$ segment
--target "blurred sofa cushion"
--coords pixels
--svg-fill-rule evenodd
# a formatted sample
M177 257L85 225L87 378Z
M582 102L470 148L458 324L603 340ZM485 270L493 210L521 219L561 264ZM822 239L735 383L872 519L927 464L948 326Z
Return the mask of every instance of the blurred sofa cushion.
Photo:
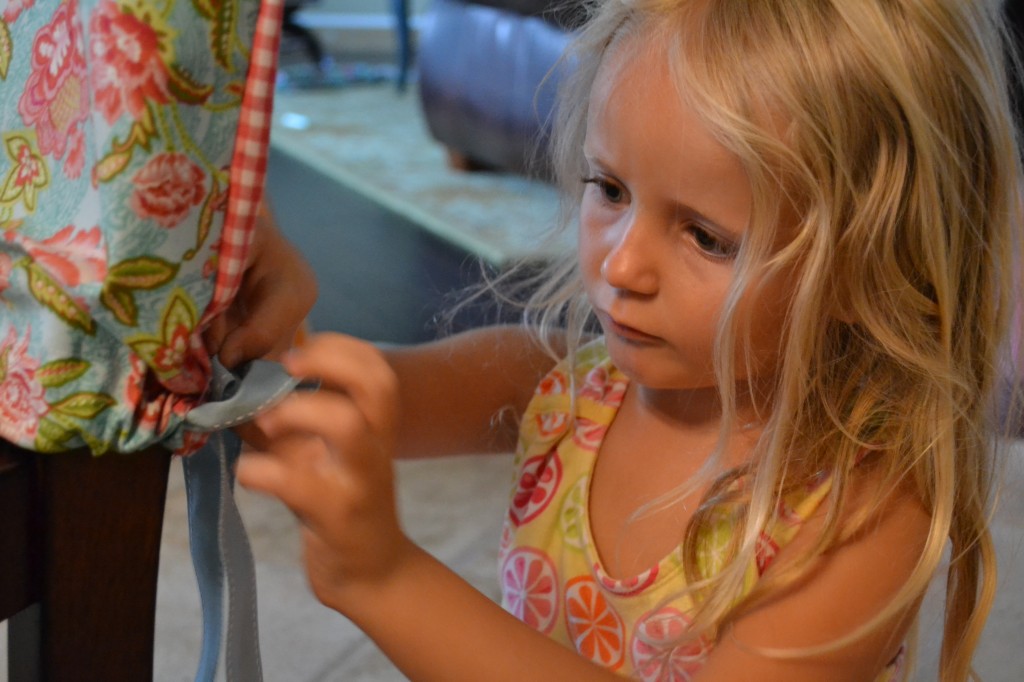
M541 0L435 0L424 17L418 48L420 101L430 133L452 153L477 166L516 173L547 175L546 143L560 70L555 68L569 41L575 20L572 6Z

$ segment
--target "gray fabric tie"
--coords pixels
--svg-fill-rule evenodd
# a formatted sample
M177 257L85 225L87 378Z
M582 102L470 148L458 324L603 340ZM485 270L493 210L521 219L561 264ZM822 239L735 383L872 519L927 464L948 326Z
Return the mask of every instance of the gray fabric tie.
M196 677L197 682L215 681L223 650L225 682L262 682L257 615L257 596L253 557L244 526L234 498L234 469L241 450L241 441L229 428L248 421L284 399L299 383L277 363L259 360L249 363L233 374L214 359L209 402L193 409L185 419L187 429L211 434L207 444L199 451L183 459L191 553L199 587L203 618L202 650ZM226 630L224 626L224 610L228 613Z

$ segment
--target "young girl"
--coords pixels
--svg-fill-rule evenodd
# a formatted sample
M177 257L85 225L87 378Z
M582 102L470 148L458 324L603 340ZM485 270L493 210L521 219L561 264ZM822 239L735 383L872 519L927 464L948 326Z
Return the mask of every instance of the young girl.
M964 681L993 596L996 570L987 523L995 444L993 393L1008 368L1000 354L1014 305L1020 176L995 7L966 0L605 0L595 7L570 59L576 70L559 103L556 162L575 211L579 248L536 292L524 328L487 328L418 348L382 351L343 335L319 336L285 362L292 373L322 379L321 392L294 396L257 421L262 450L243 458L237 474L242 484L280 497L304 522L308 574L318 599L355 621L412 680L574 680L578 679L854 681L897 679L905 675L906 642L924 590L951 545L941 678ZM396 524L390 458L512 449L518 467L501 546L502 610L412 544ZM548 352L563 358L552 370Z

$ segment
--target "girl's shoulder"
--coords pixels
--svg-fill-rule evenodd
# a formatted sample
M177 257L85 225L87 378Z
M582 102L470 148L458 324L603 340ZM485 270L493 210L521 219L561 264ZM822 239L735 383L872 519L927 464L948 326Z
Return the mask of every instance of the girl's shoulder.
M532 412L549 411L572 411L574 406L590 403L618 409L629 380L613 365L602 336L590 341L556 364L541 380L535 390L528 411Z
M603 337L598 337L582 346L558 363L539 382L523 415L520 428L521 439L526 439L534 449L555 441L567 432L575 421L584 419L591 423L609 424L621 404L628 382L627 378L612 364Z
M832 516L839 527L858 530L840 532L840 536L851 539L874 536L876 540L883 535L871 532L884 524L891 524L919 537L926 535L932 519L907 481L893 483L886 478L877 460L885 455L862 456L850 470L845 472L821 472L807 480L804 484L781 495L776 513L768 527L767 534L782 545L796 539L798 529L805 531L803 541L813 544Z
M753 571L756 582L767 581L768 591L730 624L728 636L721 639L706 672L713 677L748 671L764 663L759 651L806 648L818 650L815 673L795 660L790 680L821 679L821 669L843 670L859 679L893 680L900 667L901 646L919 608L919 599L930 576L918 574L919 563L930 541L931 518L909 486L889 486L872 467L858 468L845 482L827 476L792 499L797 502L757 541L757 571ZM823 549L819 543L831 519L840 525L838 536ZM838 497L845 501L835 509Z

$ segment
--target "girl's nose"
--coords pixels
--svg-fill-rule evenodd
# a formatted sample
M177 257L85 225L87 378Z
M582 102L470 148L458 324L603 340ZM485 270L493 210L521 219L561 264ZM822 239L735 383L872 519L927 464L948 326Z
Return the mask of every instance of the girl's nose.
M647 295L655 293L658 285L657 268L657 248L651 226L645 224L638 212L632 211L623 218L621 229L617 231L602 262L601 273L606 282L614 288Z

